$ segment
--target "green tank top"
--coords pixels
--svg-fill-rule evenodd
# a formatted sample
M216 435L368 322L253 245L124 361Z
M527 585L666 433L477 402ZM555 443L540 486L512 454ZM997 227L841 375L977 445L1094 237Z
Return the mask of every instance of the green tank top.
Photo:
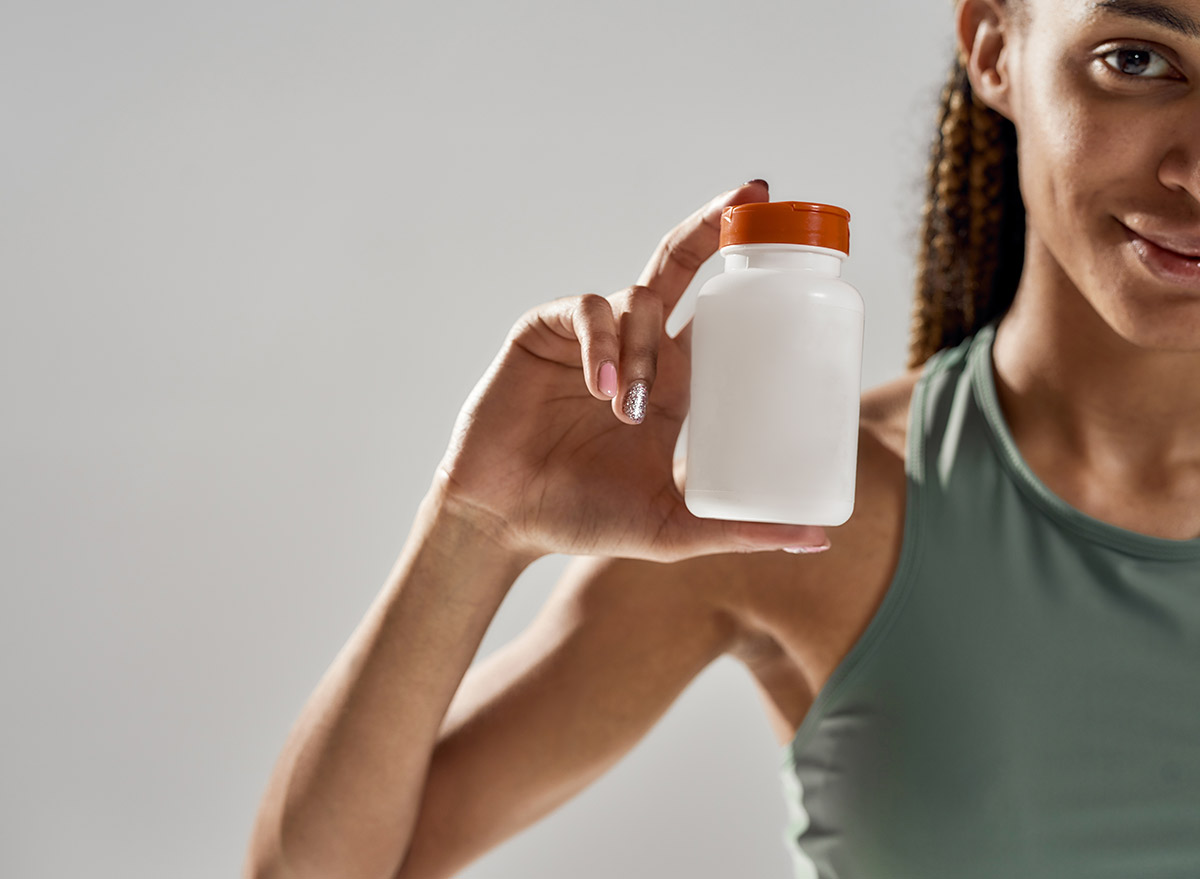
M1001 415L991 371L995 321L955 348L943 349L926 363L915 389L908 421L905 533L896 573L874 617L819 694L784 755L783 777L790 821L785 835L798 879L1133 879L1200 877L1200 539L1172 540L1140 534L1085 515L1051 492L1025 464Z

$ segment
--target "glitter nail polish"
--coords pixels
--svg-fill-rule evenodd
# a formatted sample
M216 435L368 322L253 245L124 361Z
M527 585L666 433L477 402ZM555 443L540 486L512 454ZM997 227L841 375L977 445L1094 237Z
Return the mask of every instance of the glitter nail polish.
M648 387L645 381L640 380L633 383L628 390L623 402L623 410L630 419L637 423L641 423L645 416Z

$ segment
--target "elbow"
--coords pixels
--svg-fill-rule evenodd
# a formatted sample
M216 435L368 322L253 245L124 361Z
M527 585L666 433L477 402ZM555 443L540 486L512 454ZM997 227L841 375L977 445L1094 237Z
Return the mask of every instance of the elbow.
M314 856L310 854L297 854L294 848L290 849L283 845L278 838L272 842L256 839L251 844L244 863L242 879L343 879L409 879L408 873L395 867L381 868L360 863L350 863L344 859Z
M355 875L339 867L327 868L311 863L295 863L285 860L279 851L263 852L251 850L247 857L241 879L330 879L334 877L341 879L352 879ZM390 877L378 877L378 879L390 879Z
M338 869L323 872L310 857L286 855L283 840L285 835L281 830L270 834L260 823L255 829L243 864L242 879L326 879L333 876L350 877L346 871Z
M277 841L271 842L263 839L261 834L256 832L247 852L242 871L242 879L306 879L313 874L311 870L298 869L284 858L282 847Z
M268 856L253 848L248 852L242 871L242 879L290 879L293 875L286 870L280 858Z

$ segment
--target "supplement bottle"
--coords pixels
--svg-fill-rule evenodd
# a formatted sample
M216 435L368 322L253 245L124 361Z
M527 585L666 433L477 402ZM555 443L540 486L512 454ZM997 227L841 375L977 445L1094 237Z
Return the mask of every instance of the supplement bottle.
M849 213L840 207L804 202L742 204L727 208L721 217L720 248L726 270L703 285L698 295L692 329L692 368L685 491L685 504L696 517L831 526L843 524L852 514L855 487L864 310L861 295L840 277L842 262L849 254Z

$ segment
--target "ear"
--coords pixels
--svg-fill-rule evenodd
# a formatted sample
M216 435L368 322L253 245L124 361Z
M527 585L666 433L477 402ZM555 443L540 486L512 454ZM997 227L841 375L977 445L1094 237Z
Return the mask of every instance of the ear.
M1012 31L1011 0L959 0L956 12L956 30L959 53L966 68L973 92L987 105L1012 121L1012 86L1008 65L1011 48L1010 38Z

